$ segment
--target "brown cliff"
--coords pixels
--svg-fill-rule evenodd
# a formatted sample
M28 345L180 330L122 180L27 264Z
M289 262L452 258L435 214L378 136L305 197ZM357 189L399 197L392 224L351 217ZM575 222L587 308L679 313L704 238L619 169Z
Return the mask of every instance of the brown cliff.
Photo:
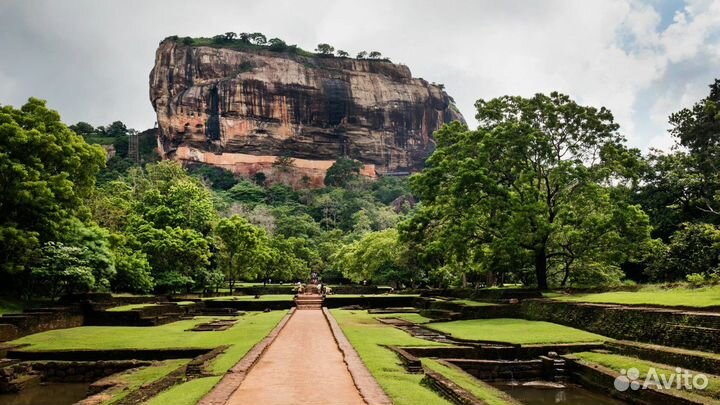
M463 119L450 98L439 86L412 77L408 67L379 60L305 56L254 49L248 50L186 45L169 39L162 42L156 54L155 65L150 75L150 98L157 115L159 130L158 144L161 156L185 161L198 161L226 168L238 174L249 176L262 171L270 180L288 182L296 186L322 186L325 172L339 156L347 156L365 163L364 174L369 175L418 170L434 147L433 132L446 122ZM295 159L291 176L285 169L281 180L273 165L278 156L289 156Z

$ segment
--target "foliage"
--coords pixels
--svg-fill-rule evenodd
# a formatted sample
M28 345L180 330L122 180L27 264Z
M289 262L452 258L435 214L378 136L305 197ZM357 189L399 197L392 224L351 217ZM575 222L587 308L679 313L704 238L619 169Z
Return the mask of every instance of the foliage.
M40 288L49 298L54 299L64 293L84 292L93 288L96 281L89 263L87 249L78 247L67 246L60 242L48 242L41 248L41 258L36 266L32 270L33 282L36 288Z
M315 51L321 55L326 56L331 56L335 50L336 49L332 46L326 43L321 43L319 44L318 44L315 50Z
M193 176L198 178L208 183L213 189L220 190L228 190L237 184L239 182L231 172L223 168L206 165L197 165L189 167L189 173Z
M335 267L341 269L346 277L353 281L358 282L369 280L380 283L392 283L399 287L405 281L413 284L413 272L402 261L404 256L403 247L398 240L398 233L396 229L389 229L384 231L367 233L355 242L341 247L335 255Z
M0 274L15 273L27 270L37 254L37 249L49 242L64 240L73 225L78 221L87 221L90 215L83 201L93 192L96 174L104 164L105 155L101 147L88 144L61 122L59 114L47 108L45 101L32 98L19 110L7 105L0 108L0 187L3 191L0 195L0 209L3 213L0 219Z
M720 229L710 224L684 224L681 229L672 235L668 244L663 251L658 254L647 270L653 281L672 281L685 279L690 275L695 274L707 277L713 274L720 273Z
M648 218L641 209L626 202L623 193L615 190L613 185L636 180L638 152L626 149L609 110L580 106L563 94L553 93L548 96L539 94L532 98L506 97L477 102L479 129L473 132L457 122L445 126L435 134L439 147L428 160L429 167L413 179L412 186L423 202L423 206L404 228L405 237L424 249L441 252L438 264L459 263L461 268L475 262L483 272L501 263L517 268L534 267L534 283L541 289L547 288L549 276L557 272L562 274L562 284L570 279L574 268L610 269L635 258L649 240ZM432 246L442 239L441 246Z
M211 254L208 243L202 234L194 230L175 227L156 228L147 223L139 226L135 234L152 269L152 274L158 290L170 292L189 291L195 286L204 286L207 279L207 273L210 263Z
M331 167L327 170L324 182L326 186L343 187L347 185L351 180L356 179L359 175L360 171L363 167L362 163L355 160L343 157L336 160Z
M263 229L252 225L244 218L237 216L233 216L229 218L224 218L219 221L215 230L218 248L218 268L222 271L232 291L235 281L254 279L270 261L272 255L267 234Z

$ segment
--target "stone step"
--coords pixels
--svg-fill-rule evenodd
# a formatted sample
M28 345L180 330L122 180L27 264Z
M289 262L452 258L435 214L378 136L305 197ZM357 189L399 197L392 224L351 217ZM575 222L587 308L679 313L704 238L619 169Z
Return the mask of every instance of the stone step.
M25 389L30 387L39 385L41 381L41 376L38 374L24 374L26 375L21 375L8 382L0 382L0 392L6 393L9 392L19 392Z

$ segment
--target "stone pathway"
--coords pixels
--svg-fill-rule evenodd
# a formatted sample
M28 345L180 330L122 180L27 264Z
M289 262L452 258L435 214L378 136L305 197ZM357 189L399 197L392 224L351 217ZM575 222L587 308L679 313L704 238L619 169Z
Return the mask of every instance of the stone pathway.
M231 396L228 405L245 405L249 404L266 405L366 405L355 384L321 309L296 311L271 345L249 372L240 386Z

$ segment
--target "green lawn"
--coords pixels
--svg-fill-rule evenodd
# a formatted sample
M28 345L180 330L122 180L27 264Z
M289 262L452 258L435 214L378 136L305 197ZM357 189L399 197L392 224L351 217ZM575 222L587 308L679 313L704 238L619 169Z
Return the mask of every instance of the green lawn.
M212 348L225 344L253 344L268 333L286 313L285 311L273 311L268 313L253 312L239 318L236 324L226 331L208 332L200 332L186 331L196 325L214 319L213 317L200 317L190 320L184 320L154 327L89 326L65 329L59 329L31 335L16 340L10 343L31 345L25 350L39 351L44 350L121 349L129 348L148 349L194 347Z
M374 314L376 318L396 318L405 320L414 323L418 324L422 324L427 323L433 320L432 318L428 318L421 315L417 313L398 313L394 314Z
M192 380L175 386L152 399L149 403L158 404L168 403L175 404L193 404L213 387L225 372L238 362L252 347L269 333L286 314L286 311L272 311L267 313L261 312L253 312L239 318L236 324L226 331L204 332L193 332L187 330L198 324L206 322L214 317L198 317L194 319L181 321L155 327L109 327L93 326L54 330L24 337L10 343L27 344L31 345L25 350L64 350L136 348L143 349L178 348L187 347L214 348L221 345L231 345L228 349L212 362L212 371L216 376ZM147 379L139 384L151 381L151 376L139 376L138 380Z
M378 322L373 315L363 311L333 309L331 312L371 373L396 405L445 405L450 403L433 391L421 384L422 375L406 373L395 353L379 345L418 346L434 346L442 345L413 337L398 329Z
M667 288L657 285L643 286L639 291L630 292L628 291L623 291L588 294L562 295L554 294L548 297L557 300L578 302L609 303L636 305L686 306L687 307L699 307L720 306L720 285L696 289L685 287Z
M147 307L155 306L158 304L148 303L145 303L141 304L131 304L120 306L110 308L105 311L116 312L127 311L144 308Z
M499 318L501 319L481 319L446 322L427 324L432 328L449 334L460 339L492 341L522 344L574 343L579 342L598 342L608 340L608 338L580 330L552 323L519 319Z
M638 359L633 357L612 354L589 352L574 353L574 355L579 358L589 362L599 364L618 372L632 368L638 369L640 373L639 381L643 383L650 367L655 368L659 377L665 376L666 380L676 373L676 367ZM676 393L686 397L693 398L711 397L716 399L720 399L720 377L704 373L707 376L709 384L704 390L695 390L693 391L673 389Z
M462 388L468 391L487 405L500 405L517 404L518 402L514 400L507 394L478 379L458 368L454 367L450 367L433 359L427 358L422 358L423 365L434 371L439 373L451 380Z
M120 375L116 379L121 383L115 386L109 391L111 398L103 402L104 405L110 405L115 403L126 397L130 393L143 385L151 383L167 375L189 361L189 359L175 359L170 360L155 362L150 366L131 370Z
M218 383L222 378L222 376L213 376L194 379L179 385L176 385L145 402L144 405L194 405Z
M465 299L456 299L458 300L453 300L450 302L469 306L495 306L498 304L493 303L477 301Z

